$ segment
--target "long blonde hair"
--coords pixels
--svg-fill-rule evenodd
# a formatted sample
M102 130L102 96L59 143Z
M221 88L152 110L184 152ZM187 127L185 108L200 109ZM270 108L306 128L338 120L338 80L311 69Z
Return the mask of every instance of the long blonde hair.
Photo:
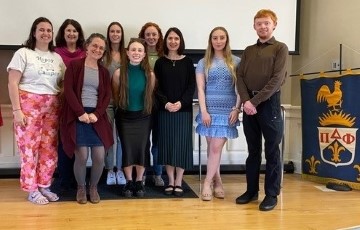
M209 70L212 64L212 61L214 57L214 49L212 45L212 36L215 31L220 30L226 33L226 43L223 52L224 59L225 63L230 71L233 81L233 85L236 81L236 72L231 51L230 44L229 46L230 41L229 36L227 31L224 27L218 26L220 27L216 27L210 32L208 42L208 46L206 50L204 59L205 63L205 72L206 78L207 78Z
M148 56L146 50L146 45L143 39L136 38L132 38L129 42L127 47L127 51L132 43L137 42L143 45L145 50L145 56L141 62L141 68L145 71L146 83L146 87L144 97L144 112L148 114L151 113L154 101L154 93L153 95L154 87L154 79L152 79L152 73L150 65L148 60ZM119 83L119 104L120 108L125 109L127 108L129 102L128 97L129 92L128 83L128 66L130 61L128 57L121 59L121 63Z

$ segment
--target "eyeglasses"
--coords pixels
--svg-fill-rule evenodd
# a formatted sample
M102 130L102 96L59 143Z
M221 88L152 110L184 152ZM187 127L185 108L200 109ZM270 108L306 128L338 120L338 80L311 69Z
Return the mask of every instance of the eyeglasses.
M91 44L91 46L95 49L99 49L100 51L104 51L107 49L103 46L100 46L96 44Z

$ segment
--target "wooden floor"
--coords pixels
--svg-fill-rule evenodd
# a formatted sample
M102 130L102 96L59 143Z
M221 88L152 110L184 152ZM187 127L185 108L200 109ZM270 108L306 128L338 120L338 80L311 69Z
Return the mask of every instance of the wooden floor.
M303 180L299 174L285 174L283 191L279 197L278 206L271 212L260 212L257 207L264 195L261 183L260 201L244 205L236 205L234 201L237 196L245 191L245 174L237 175L224 175L223 179L227 197L223 200L216 199L209 202L205 202L198 199L166 199L122 200L102 201L96 205L92 204L80 205L75 202L58 202L43 206L32 204L26 200L27 193L20 191L18 179L0 179L0 229L24 229L28 230L35 229L137 229L183 229L187 230L194 229L223 229L227 230L235 229L344 229L360 225L360 191L343 192L323 191L316 186L324 189L323 185ZM185 181L198 193L200 189L200 184L197 175L185 175ZM263 184L263 174L261 180Z

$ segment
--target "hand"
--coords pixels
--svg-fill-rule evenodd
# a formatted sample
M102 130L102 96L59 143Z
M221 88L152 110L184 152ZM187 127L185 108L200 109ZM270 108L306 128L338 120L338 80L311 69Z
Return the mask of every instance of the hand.
M209 127L211 124L211 117L209 113L207 112L202 112L201 114L202 122L204 126Z
M27 120L25 116L22 111L23 110L17 110L13 112L14 118L14 123L15 125L24 126L27 124Z
M173 112L176 112L180 110L182 106L181 102L179 101L177 101L174 105L174 109L175 111Z
M94 123L97 122L98 119L94 113L90 113L89 116L90 123Z
M89 115L86 113L84 113L84 114L79 117L78 116L79 121L89 124L90 122Z
M238 122L239 113L241 113L237 110L232 110L229 115L229 123L230 125L234 125L236 122L237 120Z
M248 115L255 115L257 112L256 108L250 101L246 101L243 106L243 108L244 112Z
M170 112L176 112L176 110L177 106L173 103L169 102L167 104L166 102L165 109L168 110Z

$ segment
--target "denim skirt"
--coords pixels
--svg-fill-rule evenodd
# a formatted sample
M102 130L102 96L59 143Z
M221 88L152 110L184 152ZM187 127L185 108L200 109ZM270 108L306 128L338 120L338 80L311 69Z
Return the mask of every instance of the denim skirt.
M76 146L85 146L89 147L98 146L103 146L103 144L95 129L94 128L92 123L88 124L77 120L76 123ZM86 107L84 109L86 113L92 113L95 109L96 108L92 108Z

